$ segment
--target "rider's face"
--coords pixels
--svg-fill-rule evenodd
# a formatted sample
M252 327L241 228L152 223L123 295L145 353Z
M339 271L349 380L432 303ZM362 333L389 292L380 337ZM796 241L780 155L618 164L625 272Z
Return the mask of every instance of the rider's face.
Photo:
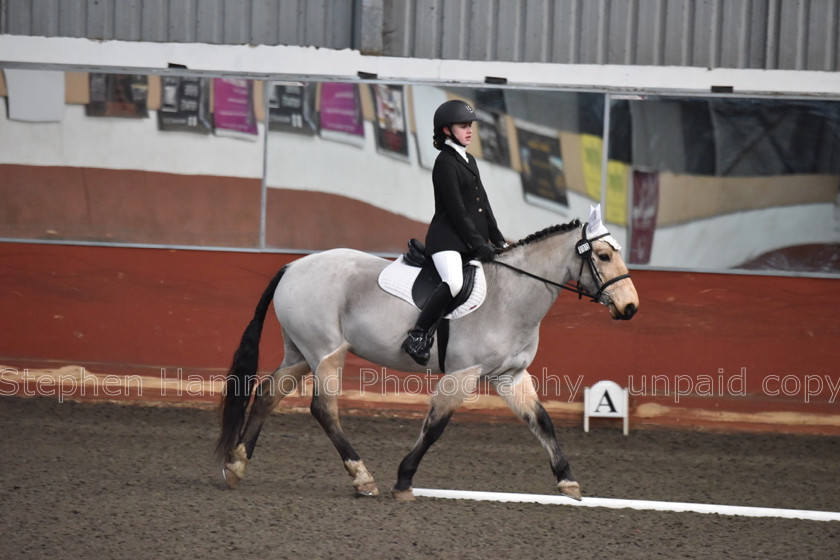
M472 135L472 122L466 122L464 123L456 123L451 126L451 133L460 144L464 146L469 146Z

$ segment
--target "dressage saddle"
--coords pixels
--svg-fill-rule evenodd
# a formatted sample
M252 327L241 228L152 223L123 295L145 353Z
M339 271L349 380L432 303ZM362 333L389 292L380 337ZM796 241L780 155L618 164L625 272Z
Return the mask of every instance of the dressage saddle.
M411 238L408 243L408 251L403 254L403 260L407 265L422 268L412 288L412 296L417 307L422 309L433 291L439 286L442 280L434 265L432 258L426 254L424 244L416 238ZM450 313L466 301L472 291L475 280L476 267L469 263L465 263L463 269L463 285L461 290L450 303L446 310L445 314Z

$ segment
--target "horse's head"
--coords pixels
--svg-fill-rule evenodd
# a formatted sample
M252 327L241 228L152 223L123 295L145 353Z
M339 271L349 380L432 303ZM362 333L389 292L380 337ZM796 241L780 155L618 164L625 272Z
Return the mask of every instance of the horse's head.
M600 205L592 208L589 222L582 227L582 235L576 246L578 256L582 259L579 283L594 300L607 306L611 315L615 319L629 320L636 314L639 304L639 298L621 254L621 247L600 222ZM584 269L588 269L589 275L585 274Z
M638 310L639 302L638 295L619 250L614 247L607 241L600 239L592 242L592 250L590 272L592 274L594 291L590 292L597 295L597 301L607 306L613 319L630 320Z

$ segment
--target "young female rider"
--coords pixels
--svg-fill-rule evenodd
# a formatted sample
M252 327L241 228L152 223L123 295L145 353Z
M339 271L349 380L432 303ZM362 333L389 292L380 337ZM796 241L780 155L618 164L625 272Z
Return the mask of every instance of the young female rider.
M463 284L463 262L475 257L486 261L495 258L496 249L505 247L506 243L498 227L480 177L475 158L465 151L472 139L472 122L476 119L471 105L461 100L450 100L439 106L434 115L434 145L440 152L436 159L432 173L435 202L435 212L429 227L425 241L427 255L431 255L442 282L431 295L421 311L415 327L410 332L401 346L417 363L424 366L428 363L435 328L452 299L459 293Z

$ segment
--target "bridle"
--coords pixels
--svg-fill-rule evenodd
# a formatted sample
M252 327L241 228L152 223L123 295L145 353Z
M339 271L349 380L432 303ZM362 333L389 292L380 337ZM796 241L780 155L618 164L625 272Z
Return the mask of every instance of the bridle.
M586 234L588 223L583 224L581 239L577 241L575 247L577 255L582 259L577 280L573 284L571 281L565 284L561 284L524 270L504 262L496 260L489 261L518 273L552 286L578 294L580 300L585 296L589 298L594 302L600 302L600 298L608 287L622 280L630 278L629 273L619 275L606 281L603 280L595 265L592 247L592 242L602 239L611 234L605 233L592 238L587 238ZM598 287L594 295L583 288L581 283L584 267L588 262L590 271Z
M576 251L581 258L581 264L578 276L577 284L579 299L584 295L592 298L592 301L599 301L606 288L622 280L630 278L629 273L619 275L604 282L595 265L592 247L593 242L611 235L607 232L590 239L586 238L587 222L582 229L582 237L576 244ZM596 283L597 289L596 293L592 295L582 290L580 282L583 272L584 263L588 263L592 276Z

